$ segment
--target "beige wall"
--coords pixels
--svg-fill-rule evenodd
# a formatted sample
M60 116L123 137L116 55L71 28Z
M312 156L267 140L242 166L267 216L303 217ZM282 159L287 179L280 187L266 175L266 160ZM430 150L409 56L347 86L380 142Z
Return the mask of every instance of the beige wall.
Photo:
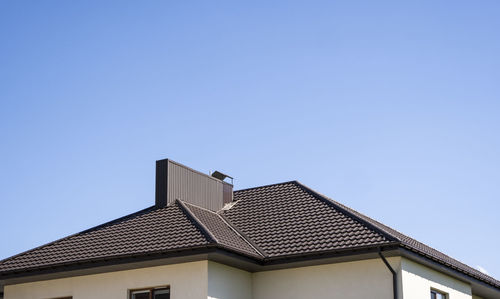
M71 296L75 299L124 299L128 297L128 290L141 288L170 285L173 299L294 299L313 298L317 299L328 298L356 299L361 298L392 298L392 275L380 258L367 260L251 273L224 265L209 261L203 261L112 272L100 274L81 276L5 286L5 299L44 299ZM405 299L430 298L430 289L434 288L448 293L450 299L464 299L479 298L471 295L471 289L468 284L460 281L404 258L392 257L388 259L393 268L398 272L399 282L400 298Z
M470 285L422 265L416 263L405 258L402 258L401 263L402 272L401 276L403 287L403 299L413 299L430 298L430 293L431 287L449 294L449 299L470 299L472 298Z
M123 299L128 298L128 290L133 289L166 285L171 285L172 298L207 299L207 284L208 264L206 260L197 262L169 265L114 272L92 275L81 276L5 286L5 299L37 299L54 298L66 296L73 296L73 299L97 299L101 298L112 299Z
M253 291L254 299L299 299L309 298L322 299L322 298L363 299L369 298L376 299L385 299L393 297L392 289L392 274L383 263L381 259L372 259L368 260L306 267L253 273ZM400 258L394 257L388 259L394 269L399 269Z
M252 299L252 274L246 271L209 261L208 264L208 299Z
M392 277L389 271L380 259L362 261L252 273L213 262L204 261L113 272L108 273L73 277L5 286L5 299L41 299L71 296L75 299L122 299L127 298L128 290L133 289L166 285L171 285L172 299L206 299L250 299L337 298L392 298ZM395 268L399 268L399 258L388 259Z

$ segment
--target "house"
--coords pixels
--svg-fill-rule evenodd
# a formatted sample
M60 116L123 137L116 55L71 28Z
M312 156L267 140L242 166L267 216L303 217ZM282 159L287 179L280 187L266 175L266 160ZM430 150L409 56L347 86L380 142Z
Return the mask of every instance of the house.
M493 278L403 234L320 194L296 181L281 183L235 191L227 176L219 172L209 176L170 160L161 160L156 163L156 197L154 206L0 261L0 291L5 299L99 298L114 299L185 299L217 298L223 299L338 298L440 298L454 299L471 298L500 298L500 281Z

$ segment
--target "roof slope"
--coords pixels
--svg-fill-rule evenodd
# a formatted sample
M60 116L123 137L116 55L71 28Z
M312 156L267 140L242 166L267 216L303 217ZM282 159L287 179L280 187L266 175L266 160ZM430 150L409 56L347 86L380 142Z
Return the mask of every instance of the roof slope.
M149 208L0 261L0 277L12 274L45 269L45 268L130 257L138 257L174 251L191 251L195 248L221 248L252 259L262 264L275 259L305 256L311 254L336 253L341 251L388 246L400 246L500 289L499 281L397 231L322 195L295 181L236 191L234 193L234 203L230 208L215 212L178 200L165 208Z
M335 201L295 181L284 183L236 191L233 196L237 202L229 211L225 212L228 218L267 252L278 255L297 252L302 253L325 249L334 249L342 246L353 247L358 246L383 244L389 240L396 241L402 247L410 250L435 261L500 289L500 281L489 276L452 258L447 255Z
M185 215L179 205L175 204L161 209L149 208L144 210L87 230L17 255L0 262L0 273L21 270L37 269L49 266L65 265L78 262L93 261L105 258L114 258L168 251L168 250L206 246L209 242L205 235L193 225L189 218Z
M330 199L331 201L349 211L358 217L363 219L379 229L393 236L399 241L401 246L431 259L444 265L449 267L497 287L500 287L500 281L473 268L433 248L410 237L373 219L360 213L341 204Z
M312 195L295 182L285 183L238 191L233 194L236 202L229 210L224 211L224 215L247 236L251 239L271 257L311 253L380 245L385 245L394 241L387 236L373 229L344 213L328 202Z
M228 221L218 214L212 211L187 203L181 202L188 211L187 212L191 214L195 221L199 222L203 229L210 235L211 239L221 247L232 250L245 253L249 255L261 258L263 255L242 235L234 228L230 225Z

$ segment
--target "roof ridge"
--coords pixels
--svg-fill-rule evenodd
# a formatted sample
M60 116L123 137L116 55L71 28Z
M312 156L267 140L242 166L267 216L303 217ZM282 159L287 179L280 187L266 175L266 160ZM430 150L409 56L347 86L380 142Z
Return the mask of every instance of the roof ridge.
M335 201L330 199L332 201L336 203L347 210L359 215L359 217L363 217L368 219L370 221L375 222L372 224L381 230L385 231L391 235L395 236L401 243L404 247L421 254L428 255L434 258L441 259L434 254L436 253L427 253L411 245L411 243L404 239L408 239L412 242L418 243L421 246L426 247L437 253L442 255L461 264L466 267L478 272L500 283L496 278L487 274L483 273L478 270L459 260L441 251L422 242L383 223L377 220L363 214L353 209ZM467 272L471 275L476 276L478 273L471 273L469 271L460 270L467 273ZM393 235L398 233L401 237Z
M186 203L179 199L176 199L175 202L180 207L182 212L189 218L202 233L205 237L209 243L214 243L219 244L219 242L215 236L203 223L189 208Z
M332 199L324 195L301 183L295 180L294 183L307 192L311 193L314 196L322 200L328 204L332 205L341 212L346 215L354 219L369 228L375 231L383 236L389 240L389 241L402 243L402 240L396 236L372 223L362 218L364 217L369 218L371 221L372 219L344 205L343 205Z
M254 187L246 188L233 191L233 193L235 192L239 192L246 191L250 190L263 188L270 187L278 185L282 185L289 184L298 183L298 181L296 180L289 180L291 181L279 182L281 183L276 183L265 185Z
M258 246L247 236L242 232L224 216L218 213L208 209L191 203L184 202L180 201L189 208L189 206L192 206L208 212L217 216L238 236L260 255L263 257L267 256L263 250ZM200 222L202 221L198 219ZM194 212L193 215L194 217ZM218 244L221 245L223 244Z
M479 279L484 282L484 278L477 278L483 275L498 283L500 282L492 276L483 273L461 261L454 258L426 244L376 220L357 211L324 195L297 181L295 183L301 187L323 199L327 202L333 205L340 210L360 221L364 224L368 224L370 227L382 232L386 235L393 237L398 242L401 247L406 248L419 254L424 256L428 256L439 261L440 263L452 268L456 268L460 271L474 278ZM449 259L462 265L465 269L458 269L458 267L451 265L448 261L444 261L442 257L436 256L436 254L440 254ZM426 251L411 244L411 242L415 242L426 248L434 252L424 252Z
M228 220L225 216L218 213L214 213L219 216L224 223L231 229L240 237L251 247L259 254L264 258L268 257L267 253L254 242L233 224Z
M60 238L50 242L22 252L6 258L0 260L0 265L7 261L39 249L45 247L50 246L54 244L88 232L99 229L99 228L113 224L143 213L157 209L157 206L151 206L132 213L104 223L95 226L76 233L71 234L71 235Z

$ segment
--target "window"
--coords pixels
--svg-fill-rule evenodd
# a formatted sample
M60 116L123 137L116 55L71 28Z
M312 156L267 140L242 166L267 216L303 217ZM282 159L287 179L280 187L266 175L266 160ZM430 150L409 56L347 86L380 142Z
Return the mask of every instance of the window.
M170 288L168 287L157 287L159 288L154 288L130 291L130 299L170 299Z
M446 299L447 297L445 293L435 290L431 290L431 299Z

